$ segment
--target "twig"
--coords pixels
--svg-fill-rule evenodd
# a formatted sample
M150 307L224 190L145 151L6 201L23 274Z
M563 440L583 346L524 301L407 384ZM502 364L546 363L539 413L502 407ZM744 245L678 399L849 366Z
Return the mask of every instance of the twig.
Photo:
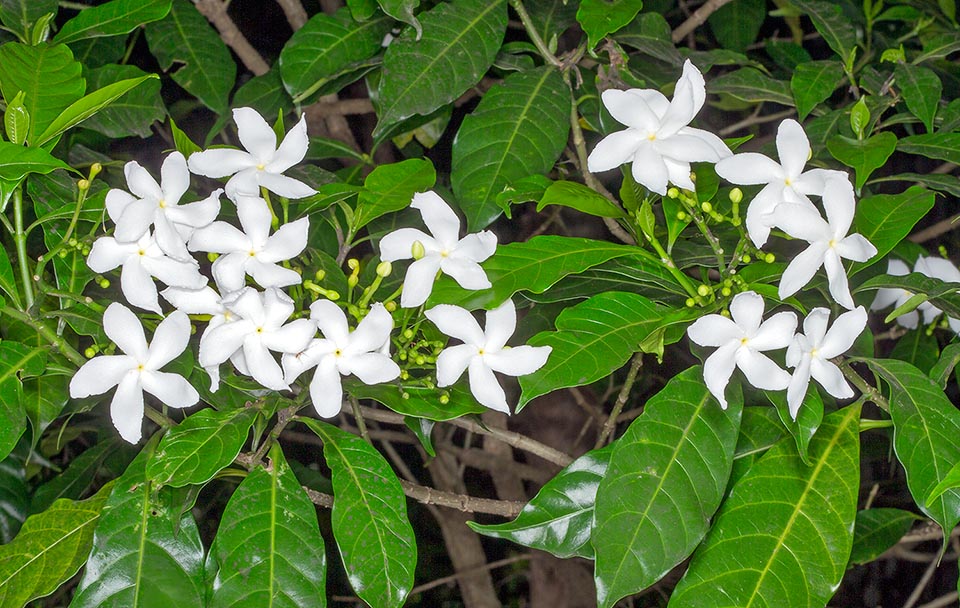
M297 31L307 22L308 18L307 14L300 0L276 0L283 11L293 31Z
M454 574L439 578L415 587L411 590L409 596L419 594L439 586L457 581L461 577L479 572L491 570L522 561L527 561L533 558L532 554L526 553L491 562L475 568L463 570Z
M927 568L911 594L903 606L903 608L913 608L929 582L940 561L933 555Z
M767 115L760 115L756 112L752 115L739 121L725 127L719 130L719 135L723 136L727 136L740 130L747 127L759 124L776 121L794 115L796 112L795 108ZM758 105L757 111L762 107Z
M371 101L366 98L352 98L327 102L319 102L307 107L305 110L309 120L315 120L325 119L331 116L360 115L373 113L374 109Z
M314 490L305 486L301 486L308 496L313 504L325 508L333 508L334 497L330 495Z
M672 32L671 38L674 43L680 42L706 21L709 16L721 7L730 2L732 0L708 0L687 19Z
M227 13L226 6L219 0L195 0L195 5L197 9L218 31L223 42L234 51L247 69L258 76L267 73L270 69L269 65L245 37Z
M596 449L602 447L605 443L607 438L611 436L615 428L621 412L629 396L630 391L642 366L642 362L643 352L636 352L633 357L627 376L615 402L612 411L604 423L601 431L593 448Z
M945 233L960 227L960 214L956 214L952 216L924 229L917 232L909 236L908 240L915 243L922 243L938 237Z
M886 398L874 387L867 382L851 365L849 361L841 361L840 368L844 376L854 384L866 397L870 401L882 409L886 412L890 412L890 407Z
M439 490L413 483L402 478L400 482L405 495L427 505L434 505L447 507L464 512L493 514L509 518L513 518L517 516L525 505L521 502L496 500L476 497Z
M953 591L934 600L917 607L920 608L942 608L948 606L955 605L960 595L957 591Z

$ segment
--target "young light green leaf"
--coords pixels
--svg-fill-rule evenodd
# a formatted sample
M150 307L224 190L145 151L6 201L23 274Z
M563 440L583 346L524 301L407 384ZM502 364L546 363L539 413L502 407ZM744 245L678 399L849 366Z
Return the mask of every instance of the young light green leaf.
M910 529L914 523L921 519L916 514L899 509L891 508L872 508L858 511L856 516L853 545L850 557L850 564L865 564L874 560L896 544Z
M230 410L203 409L189 416L165 435L147 467L147 476L159 486L166 485L173 487L204 484L236 458L248 436L250 428L259 412L257 408L246 407Z
M697 366L680 373L645 404L643 412L616 443L609 467L597 491L595 522L592 540L596 553L596 577L599 607L610 607L623 597L649 587L689 555L708 531L711 517L720 504L731 469L741 418L742 398L737 390L725 411L721 409L704 384L701 367Z
M47 14L56 14L58 10L58 0L0 0L0 21L23 41L28 42L33 24Z
M940 132L902 137L897 143L897 149L902 152L924 156L928 158L950 162L955 164L960 163L960 132L951 132L947 133Z
M186 157L189 157L192 153L201 151L203 149L191 140L189 136L178 127L172 118L171 118L169 122L176 150L178 151Z
M576 14L576 19L587 34L589 49L593 49L599 44L600 40L609 34L614 33L632 21L643 6L643 0L582 0Z
M827 139L826 146L831 155L837 160L855 170L856 177L855 182L858 194L872 172L884 165L897 146L897 136L890 131L884 131L866 139L859 140L846 137L842 135L836 135Z
M5 100L12 100L22 91L24 95L24 106L29 114L31 126L27 140L31 145L36 145L34 139L54 121L64 109L83 96L85 89L85 82L81 75L82 65L75 60L69 48L64 45L46 45L32 46L16 43L8 43L0 46L0 89Z
M332 526L348 577L357 595L373 607L396 608L402 606L412 587L417 552L413 531L406 514L405 496L395 474L379 452L361 438L314 419L300 418L302 422L321 438L326 461L331 470L335 496L332 512Z
M8 142L0 141L0 179L12 182L19 182L27 175L33 173L47 174L57 169L73 170L66 163L54 157L44 149L38 148L27 148Z
M841 6L835 3L822 0L790 0L791 4L809 17L814 26L829 46L841 59L845 60L856 46L856 32L850 19L844 15Z
M514 73L488 91L474 111L465 118L453 143L451 184L466 216L469 232L483 229L501 213L495 198L510 182L535 174L544 174L552 168L568 139L571 101L570 92L559 72L550 66Z
M0 606L25 606L32 600L52 593L75 574L87 559L93 540L94 530L113 485L108 483L94 496L87 500L78 502L62 499L54 502L50 508L27 519L13 542L0 546Z
M792 76L790 85L796 104L799 119L803 120L817 105L830 97L834 90L838 87L844 76L843 67L840 62L830 60L805 62L796 66Z
M898 63L895 69L894 74L904 100L910 112L924 123L927 133L933 133L933 123L941 96L942 90L942 84L940 79L933 70L925 67L906 63Z
M708 18L708 25L719 43L723 48L742 53L746 53L748 46L755 41L766 16L766 2L762 0L739 0L722 6Z
M936 363L930 370L928 374L939 387L945 388L954 369L960 361L960 343L955 342L948 345L943 349Z
M799 457L792 439L784 439L765 454L738 482L720 510L706 539L694 554L688 570L674 591L668 605L678 607L761 606L824 607L842 580L851 550L859 484L859 405L852 405L827 416L810 444L811 466L805 465Z
M436 172L431 162L426 159L411 158L400 162L378 166L364 179L364 189L360 191L351 228L354 233L374 219L391 212L399 211L409 206L415 193L429 190L434 186L436 179Z
M774 79L751 67L745 67L711 80L710 85L710 93L725 93L735 98L752 103L770 101L786 106L794 106L794 99L788 82Z
M116 36L126 34L143 25L164 18L170 10L171 0L112 0L103 4L85 9L65 23L54 38L54 42L64 44L90 38Z
M451 102L479 80L491 65L500 47L507 25L506 0L455 0L449 3L442 3L419 15L424 34L417 41L414 29L408 29L392 42L385 54L378 96L383 102L378 113L379 120L373 136L380 137L391 127L415 115L426 115Z
M949 317L960 318L960 283L950 283L918 273L911 273L904 276L878 275L866 281L854 290L854 292L866 291L883 288L904 289L916 294L925 294L933 305L940 309Z
M270 468L259 467L250 472L227 503L207 559L205 571L209 593L208 608L297 608L305 606L325 607L327 594L325 587L326 558L323 539L318 527L316 510L286 461L279 445L275 443L270 450Z
M163 121L166 116L166 109L160 94L161 84L158 78L143 79L141 83L95 113L86 120L84 127L97 131L109 137L117 138L135 135L144 138L151 136L154 123ZM143 78L148 75L135 66L125 65L106 65L87 72L87 82L88 90L98 90L110 84L132 79Z
M486 536L510 540L521 545L545 551L561 558L577 556L593 560L594 552L590 539L594 517L594 507L597 489L607 470L615 444L591 451L578 458L546 483L515 519L509 522L493 525L484 525L468 521L467 525L475 531Z
M577 182L559 181L551 184L544 193L537 206L537 212L550 205L558 205L572 208L591 215L601 217L624 218L625 212L608 199L586 186Z
M921 187L912 186L902 193L890 195L876 195L864 198L858 203L854 220L855 229L877 248L877 254L867 262L855 264L850 272L851 276L882 259L913 230L914 226L930 211L935 201L935 194Z

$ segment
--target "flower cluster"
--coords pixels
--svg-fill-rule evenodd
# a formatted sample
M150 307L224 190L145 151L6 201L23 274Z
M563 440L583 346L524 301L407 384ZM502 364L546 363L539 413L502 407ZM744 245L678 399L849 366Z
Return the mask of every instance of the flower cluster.
M919 256L915 263L913 271L946 282L960 283L960 270L950 261L944 258L929 256ZM917 328L921 313L924 325L930 325L944 312L929 302L923 301L915 309L898 316L895 321L903 327L909 329ZM906 289L880 288L870 306L870 310L881 310L893 305L895 309L907 303L915 294ZM891 258L888 262L887 274L894 276L905 276L911 271L905 262ZM960 334L960 320L947 316L947 322L952 331Z
M162 315L155 278L168 286L159 294L176 309L160 322L148 347L139 318L121 303L111 303L104 315L104 331L124 354L94 357L78 370L69 386L74 398L100 394L118 386L111 405L112 420L125 441L140 441L145 390L170 407L183 408L199 402L198 392L180 375L159 371L187 348L191 329L188 315L206 315L209 319L199 341L199 362L210 377L212 392L219 389L221 365L228 361L239 372L271 390L287 390L305 372L315 368L308 390L318 415L329 418L340 412L342 399L341 376L353 375L366 384L390 382L401 376L401 368L389 357L394 319L383 302L352 308L360 323L351 332L344 309L328 299L313 301L308 318L297 314L295 301L282 289L302 283L301 275L288 264L307 247L309 221L306 217L281 225L271 209L268 192L286 198L302 198L316 193L309 185L282 174L303 159L309 146L303 117L278 144L274 130L253 109L241 108L233 112L243 150L215 149L193 153L188 160L176 151L163 161L160 184L135 161L124 167L128 190L112 189L106 198L107 212L115 227L113 233L94 242L86 263L97 273L121 268L121 291L129 304ZM427 301L438 273L446 273L468 290L491 287L480 264L496 250L497 238L488 231L459 238L460 222L451 208L433 192L415 194L413 202L433 236L412 228L399 229L380 241L384 262L412 258L402 289L401 306L415 309ZM505 394L492 372L514 375L530 374L545 363L550 347L505 347L516 325L516 311L510 300L488 313L488 329L482 331L467 310L443 304L423 313L443 332L465 343L443 349L436 360L438 386L452 385L468 368L472 393L482 405L508 413ZM224 189L216 189L206 199L181 205L180 201L189 189L191 173L214 178L229 177ZM240 227L218 219L223 193L235 207ZM194 253L216 257L209 270L216 288L209 286Z

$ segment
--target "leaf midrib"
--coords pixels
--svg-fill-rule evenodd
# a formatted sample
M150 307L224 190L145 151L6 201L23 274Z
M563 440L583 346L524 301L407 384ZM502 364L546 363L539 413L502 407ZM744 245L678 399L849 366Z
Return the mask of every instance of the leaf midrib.
M70 530L65 534L59 537L41 551L36 555L32 557L20 567L13 571L7 578L0 582L0 587L4 586L10 582L16 575L38 559L44 556L60 544L71 538L92 521L100 518L100 510L90 511L91 517Z
M61 43L75 42L80 40L98 36L83 36L84 33L101 29L104 25L108 25L125 19L137 14L148 13L157 7L156 3L141 4L133 5L132 11L129 4L125 7L130 12L123 12L117 13L114 17L91 24L82 29L78 29L74 31L68 31L69 35L57 40L55 36L56 42ZM98 6L89 8L99 8L106 5L100 5ZM134 29L138 26L134 26Z

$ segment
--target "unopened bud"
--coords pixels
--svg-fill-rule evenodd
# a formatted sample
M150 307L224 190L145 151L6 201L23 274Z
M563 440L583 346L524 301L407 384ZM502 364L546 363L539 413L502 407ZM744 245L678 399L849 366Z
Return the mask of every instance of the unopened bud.
M397 310L397 305L395 302L391 301L384 304L385 309L389 312L393 312Z
M411 254L414 260L419 260L425 256L425 249L423 244L419 240L415 240L411 247Z
M354 273L358 272L360 265L359 260L355 258L351 258L347 260L347 265Z
M321 281L325 278L326 274L326 271L322 269L315 271L315 278L317 281Z
M687 219L687 215L684 211L681 211L677 212L676 217L678 220L683 221Z
M102 170L102 166L99 162L94 162L90 167L88 179L92 181Z
M208 261L212 263L213 262L219 257L219 254L214 252L208 252L207 257Z
M450 398L448 393L445 392L441 394L439 398L439 402L443 405L445 405L449 403Z
M709 202L703 202L701 205L701 209L706 213L711 213L713 210L712 204Z
M774 254L772 253L767 253L764 257L764 261L769 264L774 262L776 258Z
M697 293L702 297L706 297L712 293L711 287L705 284L702 284L697 287Z
M81 179L77 182L77 186L79 190L84 191L88 190L90 187L90 181L86 179Z
M749 263L753 260L749 254L745 254L741 256L741 261L744 263Z
M89 359L95 357L98 351L99 350L92 346L86 348L83 355Z
M105 289L109 288L111 283L108 279L104 278L102 278L98 283L101 288Z
M685 302L686 307L691 308L695 306L696 304L695 300L692 298L687 298Z
M337 291L329 290L325 294L328 299L332 301L336 301L340 299L340 295Z
M738 204L742 201L743 197L743 193L741 189L734 187L730 192L729 197L732 203Z
M667 196L672 199L675 199L679 197L679 191L676 187L672 187L667 190Z
M727 297L731 295L731 289L728 287L725 287L721 288L721 294L723 297Z
M414 331L408 328L404 330L403 335L405 339L409 340L413 338L415 334L414 335Z
M388 261L384 261L380 262L376 268L376 274L379 276L384 278L390 275L392 270L392 263Z
M352 274L348 277L347 281L348 287L351 288L355 287L358 283L359 282L359 278L357 274Z

